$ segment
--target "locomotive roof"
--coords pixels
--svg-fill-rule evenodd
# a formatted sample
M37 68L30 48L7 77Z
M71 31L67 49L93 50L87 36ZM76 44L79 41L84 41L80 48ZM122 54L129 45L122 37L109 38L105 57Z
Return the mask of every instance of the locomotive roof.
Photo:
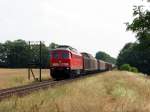
M68 49L72 51L76 51L77 53L77 50L76 49L71 47L72 46L64 45L60 45L55 49L60 49L58 48L63 49Z
M64 45L59 45L58 47L52 50L52 51L59 50L66 50L74 52L78 54L80 54L76 49L71 47L72 46Z

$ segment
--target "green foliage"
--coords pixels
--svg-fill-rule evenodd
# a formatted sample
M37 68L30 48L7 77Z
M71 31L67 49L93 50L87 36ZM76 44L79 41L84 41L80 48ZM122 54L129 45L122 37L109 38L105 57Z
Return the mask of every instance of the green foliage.
M142 6L136 6L135 5L133 14L134 18L132 22L133 23L127 23L127 30L129 30L135 33L136 33L136 35L137 41L134 43L130 43L126 44L122 50L121 51L119 55L117 60L117 64L119 67L124 64L127 63L131 64L130 65L135 67L138 68L139 71L145 73L150 74L150 11L146 10L144 10ZM135 69L131 70L136 72L136 70Z
M127 30L131 30L131 31L136 33L136 35L137 39L141 42L143 41L150 36L150 31L149 33L150 29L150 12L147 10L144 11L143 6L134 6L134 10L133 15L135 17L131 24L127 23Z
M138 45L135 43L127 43L120 52L117 59L117 64L119 67L124 64L127 63L131 64L129 65L134 65L135 60L138 60L138 58L136 50L132 50Z
M131 72L138 73L138 69L135 67L131 67Z
M150 63L148 63L150 60L149 55L150 51L146 50L148 49L142 50L141 51L140 45L136 43L130 43L126 44L124 48L121 51L117 59L117 66L120 67L122 65L127 63L131 65L132 66L137 67L140 72L149 73L149 67L147 66L150 66Z
M124 64L122 65L121 65L119 69L122 70L130 71L136 73L138 73L138 69L135 67L130 66L130 64Z
M3 62L4 64L2 65L6 65L3 67L18 67L22 66L23 67L27 66L29 54L28 52L29 50L27 44L24 40L15 40L14 42L8 41L6 41L3 45L2 43L3 47L4 48L0 48L1 54L4 54L2 55L1 55L3 60Z
M54 49L58 47L58 44L52 42L49 46L49 50L50 50Z
M0 43L0 67L4 67L19 68L27 68L29 63L33 63L36 65L33 67L39 67L39 55L40 49L39 45L32 45L30 49L29 46L27 42L23 40L19 39L20 40L11 41L7 41L4 43ZM49 52L48 47L47 47L43 44L42 43L42 47L41 49L42 53L41 53L42 58L41 63L42 67L44 68L48 67L49 63L49 56L48 58Z
M131 70L131 66L128 64L124 64L120 66L120 70L132 71Z
M101 51L99 51L98 53L97 51L95 58L96 56L96 60L97 59L103 60L114 64L116 63L116 59L112 57L106 53Z
M40 55L40 46L38 45L32 45L30 51L30 63L36 64L35 68L36 67L38 67L40 63L39 57ZM48 67L49 63L49 52L48 47L46 47L42 42L41 49L41 64L42 68Z
M0 44L0 66L2 67L6 67L7 65L7 60L6 62L7 56L7 55L6 51L7 53L5 45L1 43Z

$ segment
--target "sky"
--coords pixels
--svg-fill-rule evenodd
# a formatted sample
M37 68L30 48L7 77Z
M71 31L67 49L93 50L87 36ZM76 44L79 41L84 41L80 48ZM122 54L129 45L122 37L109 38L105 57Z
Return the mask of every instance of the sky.
M27 41L31 40L32 41L37 41L41 40L46 42L44 43L47 45L52 42L63 45L69 45L77 49L81 52L86 52L90 53L94 55L98 51L103 51L109 54L114 57L118 57L117 56L122 48L126 43L135 41L135 34L126 31L126 26L124 23L132 21L133 5L145 4L146 3L139 0L114 0L116 1L108 0L0 0L0 42L4 42L7 40L11 40L22 39Z

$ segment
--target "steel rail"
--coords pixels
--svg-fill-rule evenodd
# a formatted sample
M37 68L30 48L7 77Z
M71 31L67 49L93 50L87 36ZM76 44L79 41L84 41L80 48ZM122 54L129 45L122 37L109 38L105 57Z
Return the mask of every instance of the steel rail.
M37 82L30 84L22 86L10 88L5 89L1 89L0 92L0 101L4 99L8 98L12 96L23 96L33 92L36 91L43 89L46 89L50 87L64 85L64 84L72 82L78 80L91 76L97 75L97 73L95 74L93 74L81 76L73 79L59 80L61 81L50 80L39 82Z

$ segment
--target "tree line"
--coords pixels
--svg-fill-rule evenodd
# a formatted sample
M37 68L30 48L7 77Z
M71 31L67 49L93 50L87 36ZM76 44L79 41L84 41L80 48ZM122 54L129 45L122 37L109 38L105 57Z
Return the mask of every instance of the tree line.
M124 46L119 55L117 59L117 63L118 67L121 67L121 65L126 64L128 64L134 67L135 67L141 72L148 74L150 74L150 11L145 9L144 10L142 6L136 6L134 7L133 16L134 18L132 22L131 23L127 23L127 31L131 31L136 34L136 37L137 41L133 43L128 43Z
M108 54L107 53L102 51L98 51L96 54L95 58L98 59L108 62L114 64L116 64L116 59L112 57Z
M9 68L26 68L30 66L35 68L38 67L39 67L40 63L40 57L39 59L40 53L40 51L39 44L34 44L29 46L29 42L27 42L23 40L19 39L20 40L11 41L7 41L4 43L0 43L0 67ZM56 44L52 43L47 47L43 42L41 45L41 64L42 68L47 68L49 65L49 50L54 48Z

